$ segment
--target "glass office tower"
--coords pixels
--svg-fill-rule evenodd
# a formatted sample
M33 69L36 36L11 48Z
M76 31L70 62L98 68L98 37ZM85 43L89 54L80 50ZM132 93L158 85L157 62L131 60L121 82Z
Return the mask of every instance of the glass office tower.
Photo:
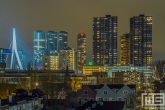
M65 48L67 48L68 44L68 33L64 31L60 31L58 34L58 51L63 50Z
M48 31L46 34L46 48L45 52L47 52L44 54L48 55L57 56L58 55L57 42L58 44L57 32L52 31Z
M34 69L37 70L42 70L43 66L42 65L42 58L45 53L45 33L43 31L39 30L37 31L35 31L34 34L34 42L33 40L34 46L33 45L34 53Z

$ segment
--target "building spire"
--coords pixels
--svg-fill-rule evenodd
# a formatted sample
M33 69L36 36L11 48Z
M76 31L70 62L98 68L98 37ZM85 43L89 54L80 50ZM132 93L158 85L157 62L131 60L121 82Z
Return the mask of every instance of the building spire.
M68 65L67 63L66 69L65 76L69 76L69 70Z

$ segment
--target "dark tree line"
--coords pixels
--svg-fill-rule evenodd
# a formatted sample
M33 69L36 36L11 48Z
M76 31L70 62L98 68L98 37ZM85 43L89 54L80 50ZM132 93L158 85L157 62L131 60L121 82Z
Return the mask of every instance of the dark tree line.
M49 110L57 110L55 109L61 110L65 110L66 107L68 107L69 103L68 95L71 90L70 86L69 84L65 82L65 76L59 76L58 74L52 73L51 71L47 73L47 75L42 78L39 82L40 84L39 83L41 90L42 90L46 93L48 97L47 98L47 107L49 107Z

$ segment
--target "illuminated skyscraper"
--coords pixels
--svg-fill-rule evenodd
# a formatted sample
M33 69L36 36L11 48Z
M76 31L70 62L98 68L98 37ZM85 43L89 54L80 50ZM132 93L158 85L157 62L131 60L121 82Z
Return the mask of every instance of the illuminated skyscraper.
M117 35L118 31L117 22L117 16L106 15L105 17L94 17L93 20L93 59L94 65L116 65L117 63Z
M74 48L66 47L68 48L64 48L64 49L60 51L59 56L59 69L62 70L66 70L67 64L69 69L70 70L75 70L76 69L75 64L76 64L75 57L75 49Z
M58 34L58 51L63 50L65 48L67 48L68 44L68 33L64 31L60 31Z
M130 19L130 25L131 41L131 64L134 64L136 66L143 66L150 65L152 62L152 16L138 15L140 16L135 16Z
M58 55L57 42L58 44L57 32L52 31L48 31L46 34L46 51L45 49L46 55L52 55L55 56L53 55L57 56Z
M37 70L42 70L43 67L42 62L42 58L45 53L45 33L42 31L35 31L34 34L34 47L33 45L34 53L34 61L35 59L34 66L36 67L33 67Z
M122 66L126 66L130 65L130 34L125 34L121 36L120 37L120 65Z
M85 64L86 66L86 36L84 32L80 32L77 37L77 71L78 73L82 73L82 68Z

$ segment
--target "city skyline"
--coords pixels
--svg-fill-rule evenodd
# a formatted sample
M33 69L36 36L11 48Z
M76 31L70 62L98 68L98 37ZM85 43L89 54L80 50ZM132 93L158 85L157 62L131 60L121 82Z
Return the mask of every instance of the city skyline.
M93 38L92 31L92 21L93 17L99 17L103 16L108 15L118 16L119 21L118 25L118 38L125 33L129 32L129 19L134 16L138 16L140 14L144 14L148 16L153 16L153 60L160 59L165 59L165 52L162 48L165 39L163 37L164 35L163 30L165 14L162 13L165 8L163 5L165 1L161 0L158 2L151 0L148 3L148 0L142 2L142 0L136 2L134 1L128 0L124 2L119 0L104 0L104 2L97 1L93 0L89 1L77 1L73 0L69 1L65 0L58 1L48 0L49 1L40 0L38 5L38 0L34 1L22 1L18 0L14 1L8 0L0 1L1 7L0 5L0 10L1 17L0 24L1 28L0 33L0 46L3 48L8 48L12 37L12 28L17 28L17 34L25 43L29 45L32 50L33 44L33 32L40 29L46 31L52 30L55 31L63 30L68 32L68 39L70 47L76 48L76 37L78 32L83 31L86 33L87 39L87 54L87 61L92 60L92 36ZM156 4L159 7L155 8ZM61 6L65 8L63 10Z

